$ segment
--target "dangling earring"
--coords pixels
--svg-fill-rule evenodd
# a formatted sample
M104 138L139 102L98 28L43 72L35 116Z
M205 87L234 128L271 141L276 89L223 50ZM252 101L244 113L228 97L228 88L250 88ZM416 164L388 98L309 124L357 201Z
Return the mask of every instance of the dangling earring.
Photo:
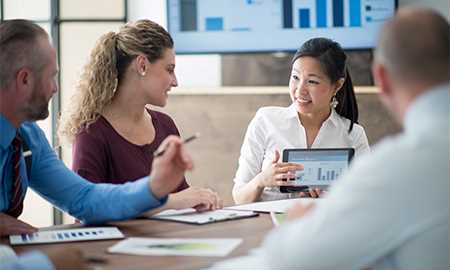
M144 70L141 74L141 76L145 76L146 74L146 72Z
M333 96L332 100L330 104L330 107L334 109L336 108L339 103L337 99L336 100L336 96Z

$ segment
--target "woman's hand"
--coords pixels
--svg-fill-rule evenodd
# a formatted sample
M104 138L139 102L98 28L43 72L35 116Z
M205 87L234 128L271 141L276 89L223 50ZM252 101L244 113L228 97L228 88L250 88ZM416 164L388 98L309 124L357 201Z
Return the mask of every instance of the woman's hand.
M318 198L323 197L326 193L327 192L319 188L314 188L316 189L310 189L306 192L300 192L299 195L301 197L305 197Z
M218 194L211 189L194 187L190 187L182 191L176 193L170 194L167 204L167 208L176 209L194 208L198 211L203 211L219 209L223 208L223 203Z
M295 172L299 170L303 170L304 169L303 165L294 163L280 163L278 162L280 158L280 154L278 150L275 151L275 156L273 160L271 165L261 172L258 176L258 186L261 188L268 187L285 186L292 185L287 181L283 181L283 179L295 179Z

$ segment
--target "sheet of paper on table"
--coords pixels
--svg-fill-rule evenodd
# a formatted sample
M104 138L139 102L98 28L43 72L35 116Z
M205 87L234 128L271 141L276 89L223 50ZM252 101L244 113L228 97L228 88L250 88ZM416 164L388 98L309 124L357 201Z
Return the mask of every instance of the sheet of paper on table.
M102 240L113 239L119 239L124 238L124 236L117 227L85 227L87 228L67 229L57 230L39 231L31 234L13 235L10 236L10 241L11 245L39 244L50 243L68 242L81 241Z
M242 239L234 238L155 238L136 238L132 237L121 241L108 249L109 252L114 253L137 255L162 256L226 256L242 242Z

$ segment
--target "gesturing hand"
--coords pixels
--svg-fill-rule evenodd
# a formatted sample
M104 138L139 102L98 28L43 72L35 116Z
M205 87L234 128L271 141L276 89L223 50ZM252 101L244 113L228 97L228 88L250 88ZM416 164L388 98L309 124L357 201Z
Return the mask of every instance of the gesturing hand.
M277 149L275 152L275 156L273 160L271 165L264 170L259 174L259 187L263 188L264 187L268 187L283 186L292 185L287 182L282 179L290 179L295 178L295 171L303 170L303 165L294 163L279 163L280 155L279 151Z
M309 191L305 192L300 192L299 195L301 197L307 197L316 198L323 197L327 192L319 188L315 188L315 189L310 188Z
M8 215L3 213L0 213L0 236L4 236L18 234L27 234L32 233L37 231L37 228L34 227L28 224Z
M193 167L193 163L191 158L186 152L181 139L179 137L171 135L163 141L159 148L161 149L165 149L164 154L154 159L152 166L152 171L150 175L150 190L154 195L158 199L163 197L178 187L183 179L186 170L191 170Z

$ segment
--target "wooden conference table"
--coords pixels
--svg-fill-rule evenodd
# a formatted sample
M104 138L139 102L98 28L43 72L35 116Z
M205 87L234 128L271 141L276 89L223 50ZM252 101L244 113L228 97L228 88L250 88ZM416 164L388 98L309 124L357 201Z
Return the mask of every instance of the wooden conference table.
M81 249L86 256L103 258L107 262L98 265L101 269L108 270L119 269L123 270L134 269L196 269L208 266L215 262L233 257L247 254L248 251L260 245L263 240L265 235L274 227L269 214L261 214L257 217L234 220L202 225L192 225L174 222L139 219L122 222L115 222L110 224L119 228L126 237L178 238L242 238L243 242L226 257L205 257L171 256L138 256L107 253L107 249L116 243L121 240L76 242L60 244L13 246L14 250L18 253L35 249L57 248L69 245ZM49 228L70 228L77 227L80 225L64 225ZM1 242L5 244L9 244L8 238L2 238Z

